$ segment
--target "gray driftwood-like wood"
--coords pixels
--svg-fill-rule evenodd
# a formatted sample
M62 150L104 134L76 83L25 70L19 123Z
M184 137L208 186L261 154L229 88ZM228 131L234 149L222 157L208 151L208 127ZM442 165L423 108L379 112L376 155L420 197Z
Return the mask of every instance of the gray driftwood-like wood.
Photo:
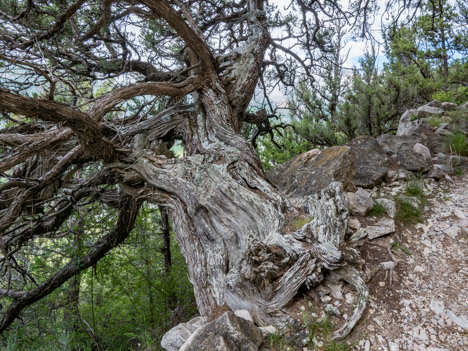
M110 250L124 240L132 228L140 205L145 201L161 206L170 216L178 243L186 260L201 316L210 316L220 305L235 310L248 310L259 325L275 323L271 316L289 303L301 287L313 288L322 282L327 271L334 271L358 289L362 297L355 312L339 336L347 335L365 307L365 291L355 271L341 269L346 263L347 198L340 183L332 183L318 195L288 200L267 181L254 145L257 135L273 132L268 119L276 116L268 98L267 76L289 87L297 83L299 75L311 79L310 70L323 43L317 32L329 23L317 14L322 11L325 17L348 16L365 27L371 2L360 3L345 13L335 1L328 2L325 10L320 2L295 1L301 25L288 33L296 43L287 48L282 39L274 37L272 28L290 28L279 12L274 24L272 10L265 1L213 2L145 0L95 2L79 0L65 2L55 10L40 1L18 13L15 6L4 6L0 12L0 24L5 30L0 36L0 68L8 67L7 75L26 72L23 76L0 87L1 119L12 126L0 130L2 184L0 188L0 269L7 274L0 276L0 298L10 298L0 313L0 333L7 329L26 307L50 293L74 275L94 264ZM119 209L119 218L113 231L95 242L79 262L71 262L38 285L14 257L35 238L53 238L80 207L93 202ZM128 28L139 26L155 36L149 44L134 42ZM264 87L265 103L257 112L246 111L258 86ZM179 141L185 149L180 158L168 158L166 150ZM242 127L249 123L257 128L254 139L248 140L241 135ZM96 97L95 81L106 81L112 88ZM296 217L310 219L300 228L290 228L290 219ZM28 95L29 89L41 85L40 98ZM129 101L142 103L136 112L128 110ZM35 15L48 13L48 21L34 21ZM297 45L304 47L304 58L294 52ZM151 32L150 22L159 28ZM143 47L150 52L141 55ZM293 61L284 61L283 54Z

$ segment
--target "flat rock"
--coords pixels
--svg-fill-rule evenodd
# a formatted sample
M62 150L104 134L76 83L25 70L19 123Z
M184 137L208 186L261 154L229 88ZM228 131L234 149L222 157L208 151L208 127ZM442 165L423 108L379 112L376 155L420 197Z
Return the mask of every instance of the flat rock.
M370 240L395 232L395 223L393 219L385 218L381 219L381 221L380 219L376 225L366 227L365 230L368 234L368 237Z
M419 118L434 117L439 117L443 115L444 113L444 109L442 108L437 107L428 105L425 105L420 107L416 110L419 112L418 115Z
M195 332L191 336L180 349L180 351L199 351L203 350L210 351L257 351L263 339L262 331L251 322L242 318L238 317L232 312L225 312L222 316L206 324Z
M358 187L368 188L372 188L375 186L380 184L385 178L387 171L387 157L385 152L374 137L370 136L359 136L346 145L353 149L356 157L356 174L353 180L354 185Z

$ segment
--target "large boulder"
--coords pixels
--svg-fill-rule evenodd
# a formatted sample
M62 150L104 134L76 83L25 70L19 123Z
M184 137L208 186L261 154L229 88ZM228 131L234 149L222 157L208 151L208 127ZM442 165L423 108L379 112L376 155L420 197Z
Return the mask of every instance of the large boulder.
M425 145L421 144L421 138L412 136L398 136L387 134L383 134L376 139L384 151L395 158L400 164L404 168L410 171L419 172L424 172L428 171L432 168L431 153L429 149Z
M307 197L309 195L318 194L322 190L327 188L329 184L335 181L341 182L346 190L351 189L356 170L355 163L355 157L353 151L348 146L334 146L320 152L319 150L312 150L297 156L281 165L277 165L267 174L267 178L278 188L280 192L289 197L299 199Z
M257 327L252 322L237 316L231 312L225 312L222 316L206 324L191 335L191 336L180 349L180 351L257 351L263 340L263 332Z
M385 152L374 137L370 136L359 136L347 144L354 152L356 159L356 174L353 180L354 185L358 187L371 188L381 183L385 178L387 171L387 157Z

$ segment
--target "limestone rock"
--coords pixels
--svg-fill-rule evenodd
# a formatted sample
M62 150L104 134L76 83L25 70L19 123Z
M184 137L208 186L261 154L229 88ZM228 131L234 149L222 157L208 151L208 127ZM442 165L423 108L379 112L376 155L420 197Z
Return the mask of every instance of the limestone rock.
M348 224L349 228L350 228L355 230L360 228L361 226L361 224L358 219L353 217L354 218L349 218Z
M465 102L465 103L459 106L458 105L458 109L464 111L468 111L468 102Z
M236 310L234 313L235 315L248 321L253 322L253 319L249 311L245 310Z
M449 174L453 174L454 170L452 166L448 164L449 165L443 164L433 164L433 168L428 172L427 177L432 178L439 180L445 177L445 175Z
M322 189L326 189L331 182L336 181L341 182L346 190L353 189L352 181L356 171L354 154L350 148L346 146L333 146L318 153L315 149L297 156L281 165L277 165L267 175L268 180L271 182L285 195L292 198L304 198L309 195L318 194Z
M429 158L421 157L420 153L415 152L415 147L417 144L413 145L409 144L404 144L401 148L398 153L398 159L403 167L409 171L420 172L424 172L430 170L432 167L431 159L429 153Z
M375 225L366 227L365 230L368 234L368 237L370 240L395 232L395 223L393 219L384 218L380 220L379 220L377 224Z
M393 156L397 156L402 147L409 144L412 148L417 143L421 143L422 139L417 136L400 136L389 134L383 134L376 139L379 144L384 151L389 155Z
M421 121L419 118L419 111L417 110L411 109L404 112L400 119L397 131L397 136L408 136L413 134L418 128L421 123Z
M349 207L350 213L354 215L365 216L370 210L374 206L374 202L371 196L371 193L361 188L360 188L354 193L348 193L349 201Z
M396 205L394 201L389 199L381 198L380 198L375 201L379 204L383 207L384 207L389 217L394 218L394 217L396 213Z
M193 333L202 326L207 323L207 319L203 317L196 317L186 323L181 323L176 326L168 331L163 337L161 341L161 345L165 350L170 351L179 351L182 346Z
M226 312L220 317L206 324L195 332L185 343L180 349L181 351L257 351L263 339L262 331L251 322L235 315L233 312Z
M419 112L418 115L419 118L433 117L434 116L439 117L443 115L444 111L442 108L428 105L425 105L420 107L416 110Z
M413 151L418 154L422 156L427 162L431 162L432 158L431 157L431 153L429 149L424 145L419 143L416 143L413 147Z
M457 109L457 104L449 102L442 102L441 107L443 110L447 111L451 111Z
M380 266L383 270L388 271L394 268L395 267L395 263L392 261L385 261L387 262L382 262L381 261Z
M356 157L356 174L353 180L353 182L357 187L370 188L380 184L385 177L387 172L387 157L385 152L374 137L370 136L361 136L356 138L347 145L352 148Z

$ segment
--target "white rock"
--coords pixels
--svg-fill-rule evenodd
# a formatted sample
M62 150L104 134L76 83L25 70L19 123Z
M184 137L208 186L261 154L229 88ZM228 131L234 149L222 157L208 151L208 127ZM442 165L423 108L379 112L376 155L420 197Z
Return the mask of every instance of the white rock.
M460 210L459 209L455 209L454 211L453 209L453 213L458 219L463 220L467 218L465 214Z
M273 326L271 324L270 326L260 327L259 328L265 336L266 335L275 334L277 333L277 329Z
M445 230L445 234L446 234L452 238L452 239L456 239L458 235L460 228L456 225L454 225L449 228L450 229Z
M443 313L445 309L444 302L440 300L436 299L432 299L429 307L433 312L439 315Z
M341 316L341 314L337 307L330 304L328 304L324 306L324 311L330 313L331 313L336 316Z
M349 218L348 223L349 228L354 229L359 229L361 226L361 224L357 218Z
M385 262L381 262L380 265L383 270L387 271L393 269L395 267L395 263L392 261L387 261Z
M462 315L458 316L453 313L453 312L449 310L448 309L447 314L451 321L452 321L459 326L464 329L468 330L468 319L467 317Z
M421 273L425 271L424 267L423 267L419 265L417 265L416 267L415 265L414 271Z
M425 145L418 143L416 143L413 148L413 150L414 152L419 154L426 160L430 162L432 160L430 151Z
M366 351L370 351L370 341L368 340L367 339L364 346L364 350Z
M393 342L389 341L388 340L388 344L390 351L398 351L400 350L399 345Z
M237 316L246 320L253 322L253 319L249 311L245 310L237 310L233 313Z
M366 226L365 230L368 234L368 238L371 240L391 233L395 232L395 223L393 219L386 218L382 218L384 219L379 220L376 225L367 227Z

